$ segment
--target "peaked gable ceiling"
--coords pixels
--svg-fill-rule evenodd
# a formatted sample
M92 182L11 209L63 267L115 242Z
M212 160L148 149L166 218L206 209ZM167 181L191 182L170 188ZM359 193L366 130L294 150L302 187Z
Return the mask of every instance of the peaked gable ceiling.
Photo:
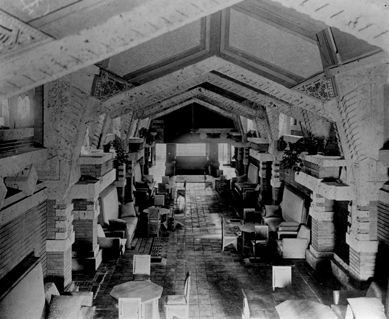
M288 8L285 1L255 0L238 1L234 0L181 0L177 1L151 0L129 2L125 0L99 0L65 1L53 0L52 2L40 1L27 5L5 2L3 17L14 30L20 29L31 36L24 43L16 41L13 45L3 46L2 52L0 83L0 94L8 96L54 79L92 63L98 63L102 70L94 79L105 85L103 89L92 94L102 101L100 111L114 117L133 112L138 118L157 117L160 112L168 112L170 107L176 108L194 98L218 109L254 119L266 117L265 107L299 118L302 110L332 120L331 104L301 87L304 81L318 78L327 64L327 57L337 47L330 43L329 48L321 48L319 39L331 39L332 31L323 22L313 19L304 13L317 17L311 12L315 6L304 1L301 8L292 5L296 10ZM363 54L371 54L381 49L365 44ZM334 13L336 4L330 1L326 6L315 8L320 11L328 5ZM22 48L34 48L33 55L24 54ZM373 24L381 31L384 37L386 25ZM342 11L332 16L343 20ZM358 15L349 7L348 12ZM340 23L342 30L349 30ZM340 39L342 33L335 32ZM103 75L110 80L102 80ZM12 52L18 53L10 58Z

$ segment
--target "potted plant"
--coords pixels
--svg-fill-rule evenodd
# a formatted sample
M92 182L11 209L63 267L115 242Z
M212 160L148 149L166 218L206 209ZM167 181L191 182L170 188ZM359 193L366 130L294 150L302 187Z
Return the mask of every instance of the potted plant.
M292 147L291 149L288 149L284 151L281 163L284 169L288 170L290 169L297 173L298 174L301 170L303 166L303 162L301 158L300 157L301 152L300 152Z
M324 137L320 137L316 136L310 132L307 132L305 136L301 138L295 143L289 143L289 149L284 150L283 156L281 162L281 163L285 169L291 169L299 174L303 166L303 162L300 156L302 152L308 152L309 155L316 155L320 151L324 151L325 139Z
M124 142L119 138L115 138L115 139L112 143L113 146L116 152L116 156L115 160L116 160L118 165L123 164L127 164L129 161L129 154L126 150L126 148Z
M146 129L148 128L143 127L139 130L138 135L138 136L145 139L146 144L147 144L151 145L154 141L157 134L158 133L153 131Z

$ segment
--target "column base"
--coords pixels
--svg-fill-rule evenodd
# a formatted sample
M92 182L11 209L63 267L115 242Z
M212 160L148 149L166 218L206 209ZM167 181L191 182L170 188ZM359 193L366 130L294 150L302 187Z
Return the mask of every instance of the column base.
M75 271L96 271L102 261L102 249L100 249L98 245L95 250L87 252L83 251L81 252L73 251L72 266L72 270Z
M342 266L339 262L332 258L331 263L331 267L332 273L336 278L342 285L344 287L347 289L352 290L356 290L356 289L360 290L367 289L370 282L366 281L362 281L355 278L350 275L349 271Z
M309 249L306 249L306 255L305 253L306 260L311 267L316 271L319 272L328 270L330 267L330 260L332 255L330 256L321 256L317 254L316 254ZM327 251L326 254L328 254Z

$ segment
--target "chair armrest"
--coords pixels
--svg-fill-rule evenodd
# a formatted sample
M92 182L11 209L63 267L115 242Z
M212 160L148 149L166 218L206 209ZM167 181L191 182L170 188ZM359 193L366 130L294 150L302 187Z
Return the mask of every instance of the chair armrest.
M309 243L307 239L303 238L283 238L281 241L283 249L290 247L296 248L299 247L306 249L307 248Z
M120 250L120 244L121 246L120 239L121 238L116 238L99 237L98 236L97 241L100 247L106 249L106 248L110 248Z
M106 237L109 238L115 237L124 239L125 237L126 239L126 232L123 230L113 230L111 231L106 231L104 232Z

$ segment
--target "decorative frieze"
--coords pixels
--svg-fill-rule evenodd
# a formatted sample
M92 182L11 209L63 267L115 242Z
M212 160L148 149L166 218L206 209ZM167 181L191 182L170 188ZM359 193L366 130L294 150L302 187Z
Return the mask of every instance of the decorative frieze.
M104 70L101 70L99 75L96 75L94 78L91 95L101 100L105 100L118 93L128 90L134 86L123 79L108 72Z
M294 87L297 90L305 93L320 100L324 101L328 101L337 96L337 92L336 88L335 79L334 77L328 77L323 73L322 73Z

